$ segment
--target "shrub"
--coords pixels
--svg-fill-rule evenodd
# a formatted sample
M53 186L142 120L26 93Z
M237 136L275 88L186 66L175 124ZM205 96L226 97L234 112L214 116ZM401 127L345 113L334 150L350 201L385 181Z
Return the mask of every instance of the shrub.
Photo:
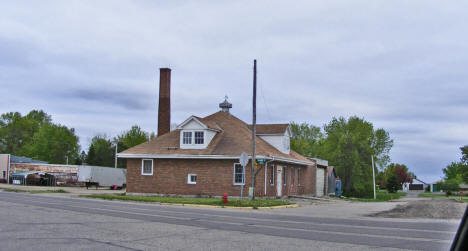
M387 183L386 188L389 193L395 193L397 191L398 187L398 183L396 175L392 175L387 179Z
M457 180L453 179L449 179L438 183L439 186L440 184L441 189L445 191L447 196L451 195L454 191L455 192L459 190L459 184Z

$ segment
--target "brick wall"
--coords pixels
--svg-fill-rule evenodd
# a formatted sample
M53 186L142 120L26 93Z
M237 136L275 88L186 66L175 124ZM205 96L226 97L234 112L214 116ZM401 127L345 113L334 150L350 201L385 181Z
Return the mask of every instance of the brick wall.
M166 159L153 159L153 175L141 175L142 159L127 159L127 192L132 193L148 193L178 195L213 196L222 196L224 192L231 196L240 196L240 191L241 185L233 185L234 160L214 160ZM315 194L315 166L307 167L270 162L267 166L274 166L276 174L278 164L287 167L288 177L287 184L283 186L282 195L303 194ZM256 196L264 196L265 169L261 167L257 174L256 181ZM276 197L276 187L277 181L275 176L274 185L269 184L270 171L267 168L267 191L266 196L272 197ZM249 163L245 169L245 177L244 196L248 196L248 188L250 185L250 170L251 164ZM197 184L188 184L187 179L189 173L197 175ZM301 184L297 184L297 169L301 167ZM295 180L292 184L290 175L292 166L295 171Z

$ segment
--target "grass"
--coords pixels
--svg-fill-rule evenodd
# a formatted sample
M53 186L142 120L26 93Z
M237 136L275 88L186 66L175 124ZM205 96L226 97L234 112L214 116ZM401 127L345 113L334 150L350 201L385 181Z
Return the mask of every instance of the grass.
M346 198L345 199L353 201L366 202L382 202L398 199L407 195L403 192L392 193L388 193L388 192L384 190L380 190L376 192L376 197L375 201L373 198L356 198L352 197Z
M229 199L228 204L224 204L221 198L191 198L169 197L140 196L133 196L121 194L120 195L112 194L93 194L91 195L81 195L81 197L96 198L108 200L125 200L129 201L152 202L166 203L179 204L195 204L206 205L221 206L244 207L254 207L252 208L286 205L292 204L286 201L269 199L258 199L251 201L247 199L240 200L236 199Z
M3 188L3 191L9 192L26 193L36 194L45 193L68 193L68 192L62 189L52 190L26 190L11 188Z
M455 199L458 201L460 200L460 196L458 195L452 195L446 196L445 194L431 193L429 192L419 193L418 197L435 198L446 198ZM462 201L464 202L468 202L468 195L463 195L462 197Z

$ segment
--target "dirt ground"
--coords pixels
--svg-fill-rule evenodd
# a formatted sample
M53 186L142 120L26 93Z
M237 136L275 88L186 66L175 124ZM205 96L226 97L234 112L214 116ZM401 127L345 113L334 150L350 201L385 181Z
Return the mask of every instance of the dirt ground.
M466 208L467 208L467 204L458 202L454 199L438 198L428 198L428 199L408 201L406 204L401 204L390 210L368 215L371 216L377 217L396 218L421 218L444 219L461 219Z

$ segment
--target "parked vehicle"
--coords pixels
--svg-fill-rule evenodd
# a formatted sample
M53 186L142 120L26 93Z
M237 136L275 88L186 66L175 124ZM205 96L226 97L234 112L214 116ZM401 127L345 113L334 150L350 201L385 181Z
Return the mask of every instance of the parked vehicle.
M89 166L80 166L78 170L78 182L84 182L88 190L90 186L96 186L96 190L99 187L109 187L112 189L120 189L126 187L126 169L105 167Z

